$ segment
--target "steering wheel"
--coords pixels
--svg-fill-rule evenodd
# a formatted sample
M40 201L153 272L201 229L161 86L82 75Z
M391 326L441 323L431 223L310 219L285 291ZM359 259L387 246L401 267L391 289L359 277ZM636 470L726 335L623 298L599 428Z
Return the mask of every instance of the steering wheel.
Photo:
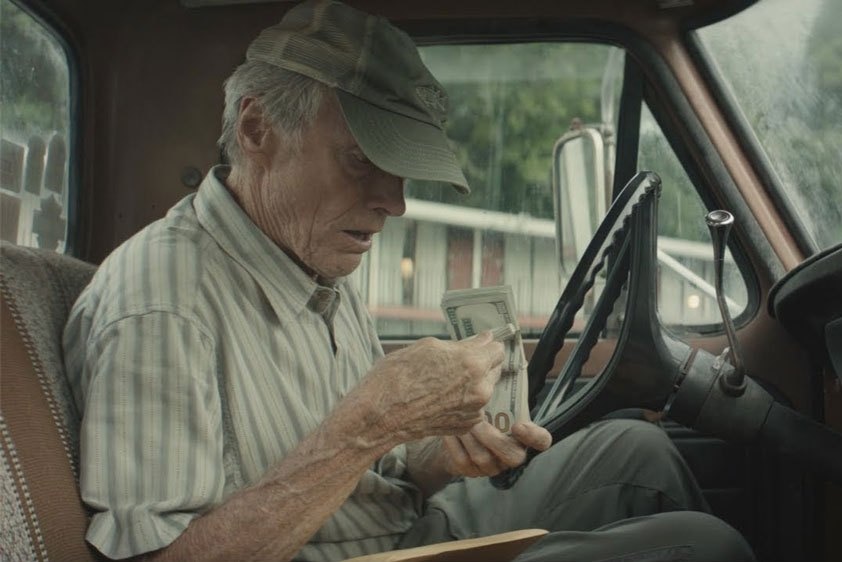
M652 172L641 172L631 179L616 198L570 278L537 345L528 367L530 404L533 420L551 432L554 443L610 412L631 407L667 411L676 422L737 442L756 442L842 485L842 434L776 401L756 382L745 376L743 385L735 386L728 382L736 369L725 359L692 347L671 335L659 322L656 310L657 234L657 204L661 180ZM803 314L805 308L816 312L807 315L813 333L825 331L829 363L842 371L837 343L842 340L842 294L839 290L842 273L842 244L808 261L774 287L769 301L777 317L794 327L791 319ZM617 300L625 289L624 318L613 354L601 372L572 393L568 390L579 376ZM585 327L551 389L541 404L535 404L576 314L599 273L605 271L606 282ZM537 452L529 450L526 463L490 479L498 488L510 488ZM818 288L834 287L831 291L812 291Z
M690 347L671 336L661 327L656 315L657 221L657 204L661 185L660 178L652 172L640 172L631 179L617 196L573 272L538 342L528 368L530 406L533 420L551 433L554 443L612 411L630 406L662 409L671 393L674 374L690 354ZM625 285L627 289L625 316L613 355L598 377L593 377L575 393L571 391ZM605 285L575 346L548 393L539 405L537 400L576 314L601 271L605 271ZM525 466L537 452L531 450L524 465L491 478L496 487L508 488L516 481Z
M842 383L842 242L812 256L782 277L770 290L768 300L768 309L771 316L779 321L808 351L820 363L834 370Z

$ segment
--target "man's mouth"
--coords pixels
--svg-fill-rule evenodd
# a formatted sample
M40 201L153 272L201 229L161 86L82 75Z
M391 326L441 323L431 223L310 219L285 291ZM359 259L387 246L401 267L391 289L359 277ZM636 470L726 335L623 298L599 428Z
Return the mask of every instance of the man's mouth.
M345 230L344 232L348 234L361 242L370 242L373 233L369 232L354 230Z

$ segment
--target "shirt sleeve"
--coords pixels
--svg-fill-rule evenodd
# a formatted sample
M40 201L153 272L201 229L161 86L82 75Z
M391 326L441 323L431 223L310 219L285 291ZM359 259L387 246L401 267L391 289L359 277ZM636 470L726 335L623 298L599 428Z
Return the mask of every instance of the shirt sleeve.
M109 558L121 559L162 548L174 541L198 515L221 502L224 484L221 408L212 343L194 323L174 313L154 312L125 318L109 325L88 344L84 380L89 381L84 391L85 406L81 434L80 483L82 498L95 512L85 538Z

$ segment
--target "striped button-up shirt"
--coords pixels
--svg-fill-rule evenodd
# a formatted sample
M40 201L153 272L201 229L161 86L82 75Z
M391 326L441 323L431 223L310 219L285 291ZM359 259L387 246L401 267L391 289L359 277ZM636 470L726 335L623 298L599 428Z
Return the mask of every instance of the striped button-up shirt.
M255 482L320 424L334 406L364 376L382 352L372 321L358 295L345 278L328 287L317 284L247 218L217 176L226 173L221 166L208 175L196 194L183 199L161 219L134 236L109 256L74 306L64 334L66 366L77 405L84 414L81 439L81 491L84 500L95 512L86 538L109 557L120 558L158 549L172 542L195 517L221 503L232 491ZM303 560L333 560L392 548L417 517L420 499L416 488L404 480L406 451L401 445L382 458L365 474L350 497L296 556Z

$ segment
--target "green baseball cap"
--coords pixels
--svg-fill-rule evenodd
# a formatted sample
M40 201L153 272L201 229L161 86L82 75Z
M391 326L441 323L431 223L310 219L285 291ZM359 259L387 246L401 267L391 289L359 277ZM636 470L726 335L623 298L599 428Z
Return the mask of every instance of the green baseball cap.
M335 89L349 129L364 153L380 169L400 177L450 183L460 192L469 193L469 186L443 129L448 107L448 95L422 62L412 39L383 18L365 13L333 0L307 0L289 10L278 24L263 30L247 49L246 59L252 61L260 61L308 76Z

